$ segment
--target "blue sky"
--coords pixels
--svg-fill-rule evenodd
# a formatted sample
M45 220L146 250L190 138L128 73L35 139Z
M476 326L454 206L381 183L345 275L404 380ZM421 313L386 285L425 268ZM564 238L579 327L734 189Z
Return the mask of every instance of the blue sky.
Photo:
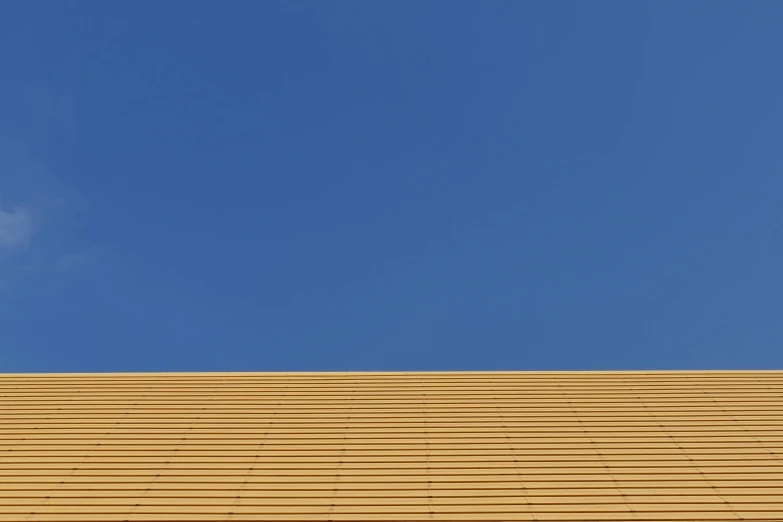
M327 2L6 2L0 17L0 372L111 371L714 369L783 367L783 80L783 3L772 1L537 2L387 1Z

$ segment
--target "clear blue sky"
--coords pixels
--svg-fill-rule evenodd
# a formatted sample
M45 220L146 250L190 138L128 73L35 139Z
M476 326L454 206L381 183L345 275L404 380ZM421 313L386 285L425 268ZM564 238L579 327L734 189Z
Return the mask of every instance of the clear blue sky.
M412 370L782 368L783 354L783 1L664 1L642 2L396 1L68 2L19 0L0 6L0 371Z

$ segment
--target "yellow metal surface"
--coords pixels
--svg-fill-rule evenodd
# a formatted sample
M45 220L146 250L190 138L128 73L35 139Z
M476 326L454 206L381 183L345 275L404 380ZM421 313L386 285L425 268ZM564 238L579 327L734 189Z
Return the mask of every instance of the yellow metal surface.
M161 374L0 374L0 522L245 521L637 521L783 521L783 371L709 371L689 372L203 373Z

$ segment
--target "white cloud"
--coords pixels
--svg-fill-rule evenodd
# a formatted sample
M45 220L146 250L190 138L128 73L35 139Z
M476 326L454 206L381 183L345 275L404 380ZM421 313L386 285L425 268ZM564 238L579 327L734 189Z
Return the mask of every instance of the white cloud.
M28 245L33 230L31 217L29 212L23 208L17 207L11 209L7 211L0 207L0 251L22 247Z

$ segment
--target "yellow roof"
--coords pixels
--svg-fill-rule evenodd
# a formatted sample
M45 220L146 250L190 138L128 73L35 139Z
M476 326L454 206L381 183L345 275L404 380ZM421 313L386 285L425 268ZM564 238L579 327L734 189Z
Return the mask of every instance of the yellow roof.
M56 374L0 375L0 521L578 521L682 521L765 520L783 521L783 371L708 371L702 372L559 372Z

